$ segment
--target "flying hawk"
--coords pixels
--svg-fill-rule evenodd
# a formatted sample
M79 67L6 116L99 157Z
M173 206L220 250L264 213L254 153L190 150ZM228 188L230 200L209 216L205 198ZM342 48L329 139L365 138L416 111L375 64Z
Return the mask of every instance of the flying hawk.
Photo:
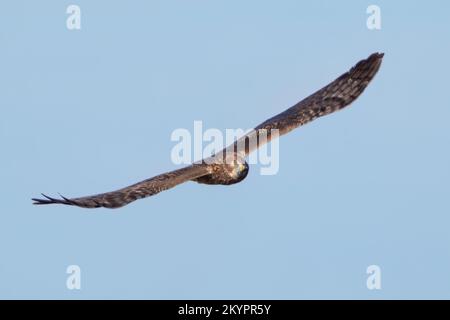
M360 61L351 69L323 88L281 113L265 121L256 127L254 131L237 140L234 144L225 149L229 151L231 147L234 152L227 152L226 161L200 161L186 167L159 175L116 191L78 198L68 198L61 196L61 200L41 194L46 199L32 199L36 205L51 204L60 204L77 206L85 208L119 208L139 199L154 195L188 181L195 181L199 183L229 185L240 182L247 176L249 168L245 158L252 151L271 140L271 130L277 129L280 136L298 127L314 120L319 117L329 114L344 108L358 98L378 71L382 61L383 53L374 53L366 59ZM235 148L240 143L247 142L249 138L256 138L258 143L251 145L244 143L245 149L240 151ZM259 139L261 132L269 133L266 139Z

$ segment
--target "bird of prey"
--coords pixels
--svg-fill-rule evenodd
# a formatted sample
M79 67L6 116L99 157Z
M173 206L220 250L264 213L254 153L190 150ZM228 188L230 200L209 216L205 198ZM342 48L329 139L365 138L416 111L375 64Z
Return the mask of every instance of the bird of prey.
M276 129L280 136L294 129L318 118L342 109L350 104L360 96L379 69L383 58L383 53L373 53L366 59L360 61L348 71L329 84L283 112L265 121L259 125L249 134L245 135L224 150L229 151L231 146L233 152L226 152L226 161L207 161L203 160L186 167L159 175L115 191L85 197L71 198L54 198L41 194L45 199L32 199L36 205L55 204L61 204L89 208L103 207L108 208L119 208L139 199L154 195L188 181L193 181L205 184L231 185L241 181L247 176L249 168L248 164L245 160L246 156L264 143L270 142L272 136L270 131ZM237 150L236 146L249 140L251 133L258 143L251 145L244 143L243 150ZM266 133L266 139L259 139L262 131Z

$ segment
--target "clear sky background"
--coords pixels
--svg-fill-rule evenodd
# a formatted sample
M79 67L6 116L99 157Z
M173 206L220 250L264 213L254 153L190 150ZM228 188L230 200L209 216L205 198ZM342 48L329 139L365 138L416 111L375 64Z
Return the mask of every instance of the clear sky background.
M70 1L4 1L0 6L0 195L0 298L46 298L67 299L90 298L208 299L409 298L450 298L450 104L448 99L450 66L450 5L448 1L229 1ZM276 176L260 176L258 165L252 167L246 180L234 186L208 186L189 183L116 210L100 209L92 210L63 206L32 206L30 198L42 193L80 196L109 191L172 169L170 135L177 127L192 130L194 120L202 120L205 128L249 128L287 108L349 69L354 63L376 51L386 52L383 64L373 83L349 109L320 119L281 138L280 144L280 170ZM372 3L381 6L382 29L376 32L366 29L366 7ZM66 7L72 3L81 6L81 30L66 29ZM381 269L382 290L366 289L366 267L377 264ZM66 268L70 265L81 266L81 290L66 289Z

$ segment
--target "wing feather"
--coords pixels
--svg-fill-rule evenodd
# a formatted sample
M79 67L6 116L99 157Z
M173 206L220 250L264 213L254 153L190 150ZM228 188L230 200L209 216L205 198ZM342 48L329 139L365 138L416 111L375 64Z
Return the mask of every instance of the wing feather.
M46 199L41 199L33 198L34 204L38 205L49 204L60 204L77 206L87 208L96 208L100 207L111 208L118 208L128 204L136 200L154 195L160 192L171 188L182 183L210 173L210 169L208 165L204 164L195 164L184 168L162 174L121 189L114 191L90 196L75 198L67 198L60 195L62 199L53 198L43 194L41 195Z
M261 145L270 141L272 137L271 130L278 129L279 136L287 133L296 128L314 120L319 117L338 111L349 105L358 98L368 85L379 69L383 58L384 53L374 53L366 59L360 61L348 71L326 86L309 96L292 107L260 124L252 131L235 142L231 147L235 150L245 148L245 154L248 154L261 146ZM259 138L261 132L266 132L268 138L264 139ZM256 139L256 143L248 143L251 138Z

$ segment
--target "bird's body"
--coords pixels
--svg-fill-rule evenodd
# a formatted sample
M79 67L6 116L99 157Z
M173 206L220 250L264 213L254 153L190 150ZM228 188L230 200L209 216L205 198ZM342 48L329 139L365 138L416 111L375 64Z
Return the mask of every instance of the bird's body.
M366 59L360 61L351 69L323 88L281 113L265 121L259 125L250 133L239 139L233 144L212 157L186 167L159 175L119 190L96 195L78 198L67 198L57 199L43 195L47 199L32 199L35 204L51 204L55 203L90 208L104 207L109 208L118 208L138 199L151 196L185 182L192 181L204 184L212 184L229 185L241 182L248 175L249 167L245 159L248 154L277 136L285 134L298 127L323 116L342 109L356 100L376 74L382 62L383 54L375 52ZM253 138L256 143L247 143Z
M247 175L249 170L249 166L245 159L239 155L239 153L236 152L228 154L228 160L224 154L224 161L202 161L207 164L209 163L208 167L210 168L211 173L197 178L192 180L202 184L223 185L229 185L241 182Z

